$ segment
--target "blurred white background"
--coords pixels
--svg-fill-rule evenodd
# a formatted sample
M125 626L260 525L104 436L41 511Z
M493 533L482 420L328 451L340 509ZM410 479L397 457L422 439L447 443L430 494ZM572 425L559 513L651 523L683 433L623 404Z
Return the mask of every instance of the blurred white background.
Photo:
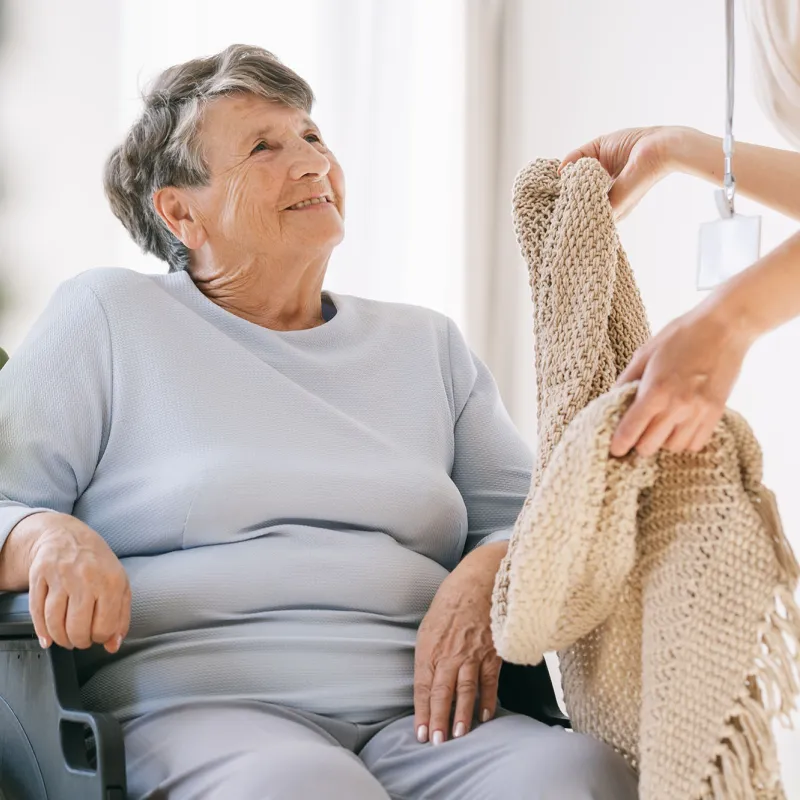
M313 115L345 168L348 187L348 233L331 266L329 288L384 299L400 299L440 308L463 323L463 159L462 13L460 0L377 2L370 0L309 0L303 3L244 0L75 0L66 5L55 0L6 0L5 38L0 54L0 102L4 111L0 125L0 168L5 194L0 221L3 245L0 264L14 299L4 319L2 342L12 351L60 280L99 265L116 265L153 272L165 270L160 260L142 255L107 208L101 181L104 160L139 112L139 92L163 67L243 41L269 48L311 83L319 100Z
M314 117L343 164L348 182L348 233L332 262L328 286L337 291L428 305L451 315L495 373L512 416L532 444L536 438L528 280L510 227L510 188L514 173L533 157L557 157L599 134L623 127L672 122L721 134L724 108L724 3L569 0L305 0L69 0L5 0L0 66L0 272L8 300L0 328L0 342L12 352L59 282L90 267L116 265L148 271L165 271L162 263L140 254L107 208L100 180L104 159L138 112L138 92L162 67L242 41L267 47L308 80L319 98ZM655 330L702 299L694 287L698 224L716 216L711 187L689 178L672 177L656 188L621 228ZM800 423L795 412L800 398L800 322L765 337L752 351L730 404L746 415L764 446L767 482L777 493L789 535L800 552ZM751 85L744 20L739 18L736 130L738 139L786 147L758 108ZM800 735L781 734L788 797L800 798ZM739 211L764 214L764 248L771 248L797 226L740 200Z

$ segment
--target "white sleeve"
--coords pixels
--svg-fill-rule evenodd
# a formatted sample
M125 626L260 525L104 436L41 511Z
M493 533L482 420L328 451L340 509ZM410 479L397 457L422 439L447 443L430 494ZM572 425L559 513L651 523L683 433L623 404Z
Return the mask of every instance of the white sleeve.
M487 367L472 353L454 323L448 321L451 367L455 401L454 460L451 476L463 497L468 513L468 533L464 551L464 556L482 544L509 539L530 487L533 455L507 413L495 381Z
M48 509L71 514L75 502L91 481L109 432L111 409L111 349L107 320L99 300L90 288L74 280L62 285L19 349L0 371L0 548L15 524L32 513Z

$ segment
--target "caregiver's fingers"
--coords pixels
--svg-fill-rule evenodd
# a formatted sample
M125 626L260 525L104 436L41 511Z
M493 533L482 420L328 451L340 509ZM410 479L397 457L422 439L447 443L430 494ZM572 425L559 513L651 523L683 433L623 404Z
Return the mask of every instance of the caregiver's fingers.
M701 424L695 434L687 449L691 452L697 453L704 449L708 445L723 413L712 413L707 416Z
M570 152L562 161L559 167L559 173L569 164L574 163L585 157L600 159L600 149L601 137L590 142L585 145Z
M673 453L681 453L687 451L690 445L703 423L703 418L699 415L695 415L676 426L671 434L664 443L663 449Z
M674 413L667 412L655 416L635 444L635 448L638 454L645 457L654 455L662 448L673 432L683 421Z
M650 189L654 181L650 177L652 170L640 157L629 160L613 183L609 192L609 201L614 211L614 216L617 221L624 219L638 204Z
M651 391L640 385L636 398L623 416L619 423L612 439L610 452L613 457L620 457L626 455L637 445L654 420L660 416L665 410L666 406L664 399L660 393Z
M617 379L615 385L620 386L641 379L652 354L652 349L645 346L636 351L630 362Z

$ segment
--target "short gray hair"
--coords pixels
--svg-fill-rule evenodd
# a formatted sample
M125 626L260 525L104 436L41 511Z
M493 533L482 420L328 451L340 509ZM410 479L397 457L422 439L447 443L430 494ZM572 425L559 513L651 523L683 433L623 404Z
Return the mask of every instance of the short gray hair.
M112 210L144 252L151 253L167 262L171 271L185 270L189 265L189 249L175 237L155 210L152 200L153 192L166 186L187 187L207 185L209 178L208 167L198 141L197 134L203 111L208 102L220 96L249 93L310 113L315 98L310 86L269 51L257 47L236 44L213 56L194 59L165 70L143 94L144 111L128 132L122 144L111 153L105 168L104 185Z

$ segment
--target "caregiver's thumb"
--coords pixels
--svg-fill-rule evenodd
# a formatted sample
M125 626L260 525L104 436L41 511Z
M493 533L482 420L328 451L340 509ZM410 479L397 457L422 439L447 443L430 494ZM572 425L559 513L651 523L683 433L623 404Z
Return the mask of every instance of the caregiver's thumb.
M680 133L677 128L653 127L626 129L598 137L585 145L569 153L562 162L561 168L584 157L596 158L614 180L609 197L618 219L625 217L654 185L669 173L670 155L674 140Z

